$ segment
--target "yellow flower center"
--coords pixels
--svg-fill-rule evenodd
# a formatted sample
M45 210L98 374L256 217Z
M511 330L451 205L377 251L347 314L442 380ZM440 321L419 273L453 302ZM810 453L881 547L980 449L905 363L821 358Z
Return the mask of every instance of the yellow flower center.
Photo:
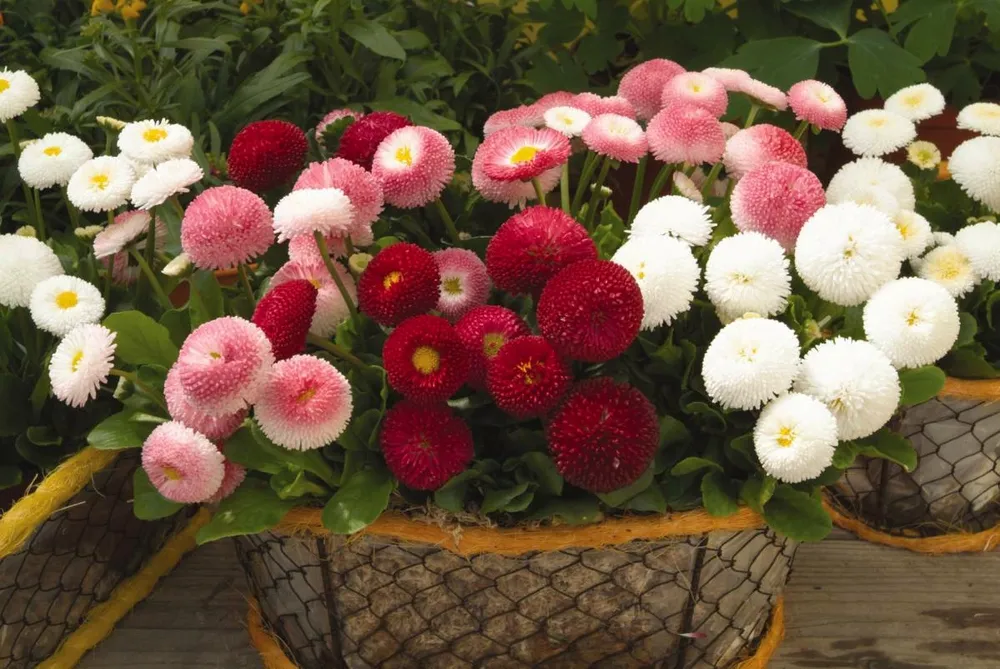
M573 124L573 119L568 115L562 117L562 121L564 125L568 126L572 126Z
M518 370L522 375L522 379L526 385L532 385L538 381L540 375L539 372L544 368L543 364L534 362L530 359L527 360L516 365Z
M748 285L752 282L752 278L748 275L744 273L740 272L733 272L730 276L731 281L738 284Z
M8 80L6 79L0 78L0 93L4 92L5 91L10 88L10 84Z
M383 287L387 290L396 284L403 280L403 274L398 271L392 271L385 276L383 280Z
M161 128L155 127L154 128L150 128L143 132L142 138L147 142L155 143L167 138L167 132Z
M816 90L815 96L818 101L824 104L830 102L831 98L826 89L821 88Z
M912 233L911 227L905 222L900 221L895 224L902 238L905 240L909 239Z
M219 353L214 351L210 351L209 356L213 359L221 359L222 357L223 356Z
M462 291L460 279L457 277L448 277L443 280L442 285L444 291L451 295L461 295L463 291Z
M183 477L181 473L176 469L172 467L163 467L163 474L168 480L175 481L181 480Z
M530 161L534 159L539 150L537 147L531 146L522 146L511 156L510 161L512 164L519 165Z
M63 291L56 296L55 301L57 307L64 310L69 309L76 306L78 302L78 295L73 291Z
M885 125L886 121L885 117L880 117L876 116L876 117L869 119L869 126L875 128L881 127L881 126Z
M413 159L411 150L409 146L404 146L397 149L395 153L395 157L396 161L407 166L412 166Z
M317 279L313 277L311 277L308 279L315 289L319 290L322 286L321 282Z
M939 256L935 261L931 270L932 276L940 280L946 281L958 279L967 269L967 261L959 252L951 252Z
M758 348L755 346L748 348L741 348L738 352L738 356L745 361L750 362L754 362L754 357L758 352Z
M907 325L911 327L917 325L920 321L920 317L915 308L907 315L906 321Z
M986 106L978 109L977 114L983 118L992 119L1000 117L1000 107L992 106ZM0 88L0 92L4 89Z
M110 179L108 175L103 173L93 175L90 180L92 185L98 189L102 191L106 189L109 183Z
M43 152L45 155L54 157L59 155L62 153L62 149L58 146L51 146L44 149Z
M491 359L495 357L506 342L506 337L501 333L492 332L486 334L483 338L483 351L484 355L487 359Z
M83 350L78 350L74 355L71 361L71 371L75 373L78 369L79 365L83 360L84 354Z
M904 104L909 107L916 107L920 105L923 100L923 96L920 94L912 94L904 98Z
M440 366L440 356L438 352L432 348L427 346L420 346L414 352L412 356L411 361L415 369L422 374L429 375L437 371Z
M644 261L639 263L638 272L637 270L636 277L638 279L644 279L646 275L644 271L646 264Z
M789 447L793 444L795 437L793 429L787 426L780 428L776 442L779 446L785 448Z
M696 93L696 94L701 92L702 88L700 84L696 83L692 83L690 87L691 92Z
M307 402L313 398L316 394L317 390L314 388L308 388L302 392L296 397L296 401L301 404Z

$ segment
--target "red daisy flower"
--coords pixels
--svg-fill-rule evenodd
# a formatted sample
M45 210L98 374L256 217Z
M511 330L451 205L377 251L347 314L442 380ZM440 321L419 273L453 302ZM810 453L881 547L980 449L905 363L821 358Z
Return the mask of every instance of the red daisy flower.
M274 287L258 303L251 320L264 332L271 344L275 359L280 361L302 352L305 347L306 336L310 328L316 307L318 291L309 281L301 279L288 282Z
M440 296L440 274L436 260L431 253L414 244L408 243L396 243L382 250L371 260L359 279L358 294L360 309L378 323L388 326L396 326L407 318L428 312L436 306Z
M493 305L484 305L470 309L456 324L455 329L469 354L470 364L469 385L477 389L485 389L488 364L506 343L514 339L530 335L530 331L522 318L510 309Z
M406 320L389 335L383 347L383 360L390 386L412 401L430 403L447 400L463 385L469 374L469 355L451 324L441 317L430 315L421 315Z
M411 121L405 117L394 112L378 111L369 114L355 121L342 134L336 156L348 160L361 166L367 170L371 170L373 158L378 147L385 138L397 129L413 125Z
M596 246L582 225L562 210L543 206L532 206L514 215L501 225L488 245L486 260L488 273L499 289L516 294L538 294L549 280L561 270L577 261L598 258Z
M571 389L560 407L554 412L546 429L547 444L558 469L568 483L596 493L607 493L633 483L649 466L658 447L659 437L658 420L654 406L640 391L626 384L619 384L606 376L581 382Z
M563 270L545 285L537 306L537 320L542 333L558 351L568 358L590 362L602 362L616 357L625 351L637 335L644 313L642 296L637 283L627 269L613 262L601 260L586 260L578 262Z
M563 134L548 128L536 129L517 126L497 130L488 136L477 150L477 155L482 152L485 175L500 182L526 181L539 176L554 167L559 167L569 159L571 148L569 141Z
M572 374L568 365L546 340L539 336L526 336L514 340L504 345L488 365L487 384L490 392L499 408L517 418L528 418L542 415L553 409L566 392L572 380Z
M382 452L388 468L404 486L417 490L435 490L466 468L474 454L472 433L468 426L445 405L426 405L403 401L395 405L386 413L382 426L380 438Z
M241 130L234 139L227 158L229 176L236 185L258 193L262 193L288 182L303 166L308 146L308 142L304 132L292 123L278 120L267 120L250 123Z

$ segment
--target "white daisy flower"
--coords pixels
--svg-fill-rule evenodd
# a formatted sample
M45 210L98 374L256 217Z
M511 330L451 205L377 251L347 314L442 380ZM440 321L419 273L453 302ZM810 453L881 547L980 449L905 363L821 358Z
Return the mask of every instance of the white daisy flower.
M70 331L60 342L50 358L49 373L53 394L64 403L74 407L81 407L96 396L101 385L106 381L112 368L116 348L114 332L98 324L83 324Z
M199 181L205 176L198 163L186 158L169 160L160 163L138 179L132 187L130 198L134 206L142 210L147 210L164 203L169 198L175 195L189 192L189 186Z
M948 169L953 180L973 199L987 206L994 211L1000 211L1000 137L982 136L970 139L959 145L951 155L948 164Z
M924 278L901 278L884 286L866 303L863 314L863 324L867 339L882 351L899 368L912 368L936 362L948 352L958 337L960 326L958 307L956 301L943 286Z
M85 162L70 178L67 189L69 200L81 211L102 212L113 210L127 202L136 177L128 161L122 157L102 156Z
M859 189L851 201L860 205L869 205L891 217L900 211L899 203L893 194L886 189L880 186L868 186Z
M930 223L922 215L910 210L901 210L896 212L892 219L903 242L903 253L906 258L911 259L918 257L932 244L933 235Z
M702 204L704 199L703 195L698 187L693 180L681 171L678 170L673 172L672 177L673 185L677 190L681 196L685 197L697 203Z
M887 216L872 207L850 203L823 206L803 226L796 243L794 259L797 272L807 286L825 300L841 306L853 306L864 302L879 288L899 275L903 259L903 241L898 231Z
M936 231L932 233L932 246L941 246L952 245L956 243L955 235L945 232Z
M939 89L929 83L921 83L902 88L885 100L884 110L897 114L915 122L928 119L941 113L945 106L945 98Z
M882 156L904 147L916 138L916 129L912 120L891 111L870 109L856 113L847 119L842 131L843 144L855 154L861 156Z
M673 236L693 246L704 246L710 239L715 224L710 215L710 211L708 207L682 196L668 195L651 200L639 209L632 224L630 233L631 237L645 237L661 235Z
M343 237L350 233L354 215L354 208L349 199L342 190L335 188L313 189L306 188L294 191L282 198L274 208L273 223L279 242L284 242L296 236L306 234L311 235L317 230L326 236Z
M1000 282L1000 225L987 221L964 227L955 234L955 243L959 250L968 258L973 270L982 278Z
M24 71L12 71L5 68L0 71L0 124L22 115L26 110L37 104L40 99L40 91L36 81Z
M143 211L128 211L115 217L114 222L101 230L94 238L94 255L97 260L113 255L147 233L151 217L150 213Z
M737 320L724 327L715 337L705 352L702 369L706 389L711 398L726 409L753 410L787 391L798 373L800 361L799 341L794 332L784 324L770 319L752 317Z
M147 120L129 123L121 130L117 140L118 148L125 157L141 163L154 164L174 159L189 158L193 147L193 136L186 127L171 123L164 119L159 121Z
M927 141L916 141L907 146L907 158L909 162L921 169L928 170L936 168L941 161L942 156L937 146L931 142Z
M18 170L23 181L33 188L40 189L67 185L74 172L94 156L91 150L80 138L64 133L49 133L24 149L18 160Z
M963 296L974 288L979 279L967 256L955 245L937 246L925 256L912 264L918 276L943 286L953 297L958 298Z
M185 253L180 253L166 264L161 271L163 275L176 277L185 274L192 264L189 256Z
M915 209L915 194L912 182L898 166L888 163L878 158L861 158L841 167L828 184L826 194L828 203L833 204L854 201L858 194L868 187L877 186L886 189L895 199L900 208L911 210Z
M766 474L786 483L797 483L816 478L831 464L838 441L838 431L837 420L825 404L810 396L799 393L789 393L772 401L763 408L754 428L753 439L756 453Z
M40 282L35 288L31 295L29 306L32 319L39 328L60 337L65 335L78 325L97 322L104 314L105 302L99 289L76 276L58 275Z
M989 102L977 102L966 106L957 114L957 128L969 130L986 135L1000 135L1000 104Z
M799 375L795 383L795 391L810 395L825 404L837 419L839 440L859 439L871 435L886 424L898 407L901 391L898 374L891 362L881 351L869 342L842 338L837 338L821 343L804 356Z
M0 235L0 256L3 260L0 264L0 305L11 308L28 306L34 288L44 280L64 273L59 259L49 247L34 237L10 234Z
M676 316L689 309L700 278L700 269L688 245L681 241L667 236L632 238L625 242L610 260L628 269L637 282L643 298L644 310L642 329L652 329L663 324L670 325Z
M559 106L551 108L544 112L543 116L545 124L548 128L555 130L570 138L579 136L592 119L590 114L578 108L567 106Z
M706 292L723 322L729 322L747 313L756 313L766 317L782 313L785 309L791 289L789 262L779 242L758 232L743 232L721 240L713 249L706 265Z

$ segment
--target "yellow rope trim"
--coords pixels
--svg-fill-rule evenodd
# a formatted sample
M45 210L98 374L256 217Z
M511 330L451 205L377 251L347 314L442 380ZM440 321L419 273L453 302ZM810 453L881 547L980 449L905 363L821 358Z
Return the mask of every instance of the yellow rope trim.
M944 386L938 395L962 399L986 401L1000 401L1000 379L992 379L972 380L947 377Z
M38 665L37 669L65 669L75 666L85 654L109 636L118 622L136 605L151 593L159 580L176 566L184 555L196 547L195 535L211 518L211 512L202 507L185 528L170 538L161 550L149 559L139 572L119 584L113 591L109 600L95 606L88 612L85 620L75 631L65 638L53 655Z
M785 636L784 596L779 596L772 610L767 632L760 642L754 655L737 663L732 669L766 669Z
M640 516L610 519L588 526L559 526L533 529L521 528L492 528L472 526L460 526L450 529L416 521L398 513L385 513L374 522L353 536L374 535L404 541L435 545L462 556L490 553L508 556L520 555L532 551L556 551L568 548L594 548L625 543L635 540L656 540L668 537L705 534L714 531L738 531L763 527L763 519L749 508L742 506L737 513L727 517L713 517L703 509L659 516ZM273 530L287 534L310 534L324 536L331 533L322 525L320 509L298 508L291 510Z
M42 481L34 491L24 496L0 517L0 559L18 551L31 536L38 526L66 504L68 500L87 485L95 474L109 466L117 457L119 452L87 447L62 463L46 477Z

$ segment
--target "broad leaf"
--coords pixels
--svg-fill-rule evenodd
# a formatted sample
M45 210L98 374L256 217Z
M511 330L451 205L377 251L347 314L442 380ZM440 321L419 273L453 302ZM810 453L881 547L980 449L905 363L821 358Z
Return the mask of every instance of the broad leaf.
M388 505L389 497L395 486L395 482L387 472L380 470L368 469L357 472L344 483L325 506L322 513L322 520L325 527L336 534L354 534L375 521Z
M125 311L111 314L105 318L103 324L109 329L116 333L116 357L131 365L157 365L167 368L171 367L178 357L178 347L172 342L168 329L148 316L138 311Z
M902 391L900 401L901 406L911 406L925 402L937 396L944 386L946 379L945 373L938 367L931 365L927 365L920 368L900 370L899 377Z
M531 484L527 483L521 483L508 488L500 489L491 489L486 491L481 509L482 514L507 510L508 505L528 490Z
M745 69L755 77L775 86L785 89L801 80L814 78L818 69L820 52L824 45L820 42L802 37L794 36L748 42L742 46L736 54L724 61L724 66Z
M168 500L161 495L151 483L144 469L139 466L133 476L133 493L134 497L133 510L135 516L141 520L154 520L170 516L183 508L183 504Z
M799 0L801 1L788 3L786 6L789 11L810 21L820 26L830 29L843 39L847 37L847 32L851 16L852 0Z
M884 428L872 436L858 442L860 446L860 453L867 456L885 459L896 463L909 472L915 470L917 463L917 453L908 438Z
M383 26L377 22L365 19L348 21L343 27L343 31L378 55L403 61L406 61L406 53L399 41Z
M718 471L711 471L701 480L701 491L703 503L708 513L714 516L730 516L738 511L737 501L731 491L731 482L724 474Z
M782 484L777 486L772 497L764 507L764 517L769 526L777 532L793 540L800 541L818 541L826 537L832 529L832 522L819 499L812 495L795 489L788 485Z
M231 495L222 501L212 518L197 534L198 545L226 537L255 534L271 529L298 503L296 499L283 500L271 489L258 480L248 479Z
M142 420L143 415L138 416L139 420L135 420L136 412L127 409L105 419L93 428L88 435L87 440L90 445L100 450L118 450L141 447L146 439L156 426L156 422Z
M873 28L868 28L853 34L848 41L848 62L855 88L863 98L871 98L878 92L884 99L901 88L926 80L918 58L893 42L886 32Z
M188 280L190 287L189 309L190 315L190 323L192 330L207 322L225 315L222 290L214 273L206 270L198 270Z
M672 468L670 473L675 476L681 476L705 469L713 470L721 472L723 468L718 463L701 457L689 457L680 461Z
M598 494L597 496L607 505L614 508L620 507L640 493L644 491L652 485L654 475L653 468L651 465L636 481L628 485L608 493Z

